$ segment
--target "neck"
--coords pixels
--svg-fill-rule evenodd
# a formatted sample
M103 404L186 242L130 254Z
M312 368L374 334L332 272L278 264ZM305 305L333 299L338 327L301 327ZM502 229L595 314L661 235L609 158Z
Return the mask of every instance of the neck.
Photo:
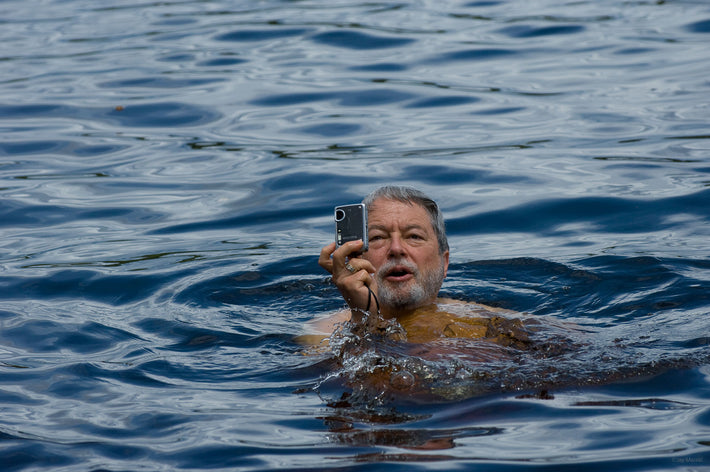
M385 319L393 319L401 320L423 311L428 311L436 307L436 299L435 299L413 307L382 307L380 314Z

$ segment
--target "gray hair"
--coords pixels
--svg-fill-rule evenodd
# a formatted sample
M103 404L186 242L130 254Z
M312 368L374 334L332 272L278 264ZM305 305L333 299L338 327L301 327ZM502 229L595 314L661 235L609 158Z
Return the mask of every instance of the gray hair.
M411 205L416 204L425 209L429 215L431 223L437 238L440 254L444 254L449 248L443 216L438 206L435 201L419 190L410 187L400 186L383 186L371 192L363 201L369 213L375 201L379 199L384 199L397 201Z

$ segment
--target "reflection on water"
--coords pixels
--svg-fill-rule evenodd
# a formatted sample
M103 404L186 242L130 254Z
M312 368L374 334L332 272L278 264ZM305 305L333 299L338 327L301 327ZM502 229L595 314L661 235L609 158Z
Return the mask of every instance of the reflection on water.
M512 470L536 465L613 470L687 469L710 463L708 448L708 221L708 8L704 2L417 1L413 2L253 1L110 2L0 1L0 229L0 398L2 405L0 459L5 470L355 469L386 461L388 470L479 468ZM427 345L375 334L359 337L344 328L331 355L305 356L295 340L309 320L342 309L342 299L316 264L319 248L332 239L332 207L359 200L375 186L389 183L415 185L438 200L447 218L453 258L443 295L521 313L488 330L488 323L451 326L450 330L486 330L481 339L447 338ZM490 341L512 329L508 344Z

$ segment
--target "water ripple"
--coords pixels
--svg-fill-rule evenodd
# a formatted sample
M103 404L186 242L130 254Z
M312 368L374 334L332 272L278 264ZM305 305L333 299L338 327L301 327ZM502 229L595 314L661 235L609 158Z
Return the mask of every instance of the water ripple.
M140 104L125 107L121 106L109 108L82 107L60 104L36 104L16 105L0 104L0 115L18 120L39 119L49 118L54 119L60 119L85 120L89 121L98 120L110 124L128 127L173 127L201 125L212 122L220 118L220 114L212 109L183 103L166 103Z
M539 463L554 468L643 470L699 467L708 462L708 390L709 220L707 6L701 2L555 2L551 1L371 2L198 1L127 3L110 0L99 5L86 2L0 2L3 75L0 79L0 378L2 465L6 470L163 470L221 467L256 470L370 467L386 462L394 471L480 468L522 470ZM433 196L446 213L452 254L444 295L518 311L525 322L542 328L534 351L476 345L456 356L436 355L420 347L387 342L349 353L347 366L337 352L312 352L296 342L310 320L343 308L344 302L317 261L320 248L332 240L332 206L356 200L385 182L415 185ZM348 383L371 373L401 367L367 398ZM418 374L432 390L406 391ZM503 351L516 362L490 360Z
M415 41L409 38L376 36L356 31L332 31L317 34L311 37L312 41L330 46L359 50L381 49L386 48L403 47Z
M262 41L301 36L302 36L312 30L304 28L289 28L279 27L281 28L267 29L243 29L227 33L220 34L214 38L220 41L248 42L257 41Z
M710 19L706 19L708 20L704 20L692 23L686 26L687 30L693 33L710 33Z
M0 284L3 294L1 298L7 300L31 298L48 300L55 299L65 300L70 299L81 299L94 300L114 305L127 304L148 298L158 291L167 282L163 275L156 274L150 275L114 275L104 274L98 271L80 270L61 270L49 276L44 275L35 277L0 277Z
M536 27L528 25L517 25L508 27L498 30L498 32L514 38L532 38L551 35L564 35L580 33L584 31L586 27L579 25L560 25L540 27Z

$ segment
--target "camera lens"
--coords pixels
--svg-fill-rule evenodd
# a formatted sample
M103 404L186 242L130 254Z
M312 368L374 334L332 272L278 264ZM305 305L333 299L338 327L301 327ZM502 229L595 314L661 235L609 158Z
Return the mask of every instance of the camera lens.
M345 217L345 212L341 209L337 209L335 212L335 220L338 221L342 221Z

